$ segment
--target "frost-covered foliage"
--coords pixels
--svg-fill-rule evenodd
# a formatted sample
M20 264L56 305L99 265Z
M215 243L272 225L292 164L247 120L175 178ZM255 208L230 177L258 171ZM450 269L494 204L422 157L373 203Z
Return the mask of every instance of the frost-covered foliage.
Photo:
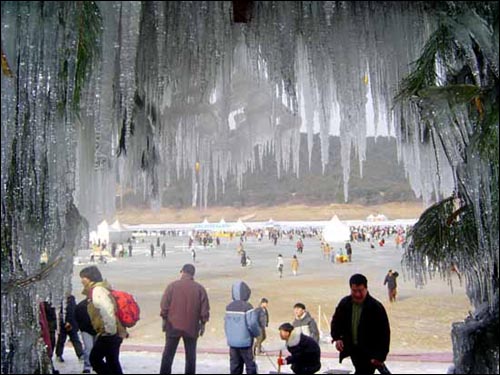
M439 13L439 26L427 43L412 73L404 81L398 98L403 121L398 129L398 138L405 148L412 149L416 154L427 148L429 152L425 159L433 158L438 164L437 174L442 177L443 164L451 167L455 188L454 194L427 209L413 228L404 260L409 272L418 280L438 273L449 280L452 272L457 272L464 280L475 311L465 322L455 324L452 332L457 373L498 373L499 347L499 241L498 201L499 143L499 88L498 3L479 3L472 6L457 6L446 4Z

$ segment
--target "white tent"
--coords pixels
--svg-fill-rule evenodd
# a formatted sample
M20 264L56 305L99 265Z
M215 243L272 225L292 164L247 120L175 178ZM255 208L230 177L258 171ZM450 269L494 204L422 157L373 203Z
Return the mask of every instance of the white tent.
M238 219L238 221L232 224L228 230L228 231L235 232L243 232L247 230L247 228L244 224L241 219Z
M387 221L388 219L385 215L381 214L378 214L375 218L374 220L377 221Z
M123 225L117 220L110 226L105 219L97 227L97 233L96 238L102 242L105 242L109 244L113 242L124 242L128 240L132 235L132 231Z
M332 219L326 224L323 230L323 237L325 241L330 242L344 242L350 240L350 230L348 226L344 224L338 219L337 215L334 215Z
M375 220L375 216L372 214L370 214L370 215L366 217L366 221L370 221L370 222Z

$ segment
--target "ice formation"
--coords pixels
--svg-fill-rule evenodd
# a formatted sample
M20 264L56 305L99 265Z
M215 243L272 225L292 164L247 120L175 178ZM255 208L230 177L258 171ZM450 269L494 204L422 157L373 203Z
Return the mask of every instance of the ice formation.
M2 6L2 116L1 139L2 253L2 372L32 372L39 350L30 334L38 329L36 306L29 302L43 299L60 300L70 281L72 256L79 233L79 212L93 227L100 219L113 217L116 193L141 192L152 207L161 207L162 189L180 176L192 176L193 205L207 206L209 189L221 195L231 174L241 188L245 172L261 165L265 152L274 152L279 173L292 171L300 177L298 154L300 129L307 131L310 154L314 132L320 132L323 169L328 162L328 135L340 134L345 201L348 197L351 152L357 154L361 169L366 157L366 135L397 135L399 143L398 153L416 195L428 202L450 194L455 185L453 165L447 164L442 147L422 146L419 133L400 134L401 113L393 111L393 97L401 79L407 75L427 38L437 26L431 2L254 1L250 23L232 23L232 2L208 1L156 2L16 2L4 1ZM46 248L52 272L41 274L40 255Z

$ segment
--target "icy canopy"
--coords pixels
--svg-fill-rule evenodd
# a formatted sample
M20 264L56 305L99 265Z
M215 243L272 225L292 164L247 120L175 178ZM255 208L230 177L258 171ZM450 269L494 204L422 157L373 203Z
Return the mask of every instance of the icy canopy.
M244 172L260 166L265 152L272 152L277 162L277 173L292 172L299 176L299 129L308 133L308 148L311 155L313 134L320 133L323 169L328 162L329 134L340 135L345 198L347 202L351 154L357 154L361 171L366 156L366 135L394 135L397 117L392 111L392 98L399 82L409 71L410 65L417 57L435 22L419 2L254 2L251 22L244 24L232 24L232 2L99 2L99 9L102 19L100 58L92 67L85 90L84 112L77 133L78 152L77 157L78 182L75 196L78 208L94 224L98 218L110 217L114 211L114 200L109 198L117 191L141 193L152 206L160 207L163 189L181 176L191 177L192 205L207 206L210 189L217 195L223 192L230 173L235 175L238 186L242 188ZM438 182L433 171L436 163L430 154L409 146L400 148L400 158L408 167L409 178L416 193L429 203L433 194L451 193L453 180L445 177ZM451 176L451 169L444 166L444 176Z

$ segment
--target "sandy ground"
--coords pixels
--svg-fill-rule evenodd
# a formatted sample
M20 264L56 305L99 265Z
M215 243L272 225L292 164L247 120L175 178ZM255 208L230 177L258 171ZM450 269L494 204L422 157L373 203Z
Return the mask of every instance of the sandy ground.
M425 208L421 202L392 202L387 204L369 206L353 204L308 205L296 204L277 206L229 207L209 207L205 209L195 208L176 209L172 208L162 208L158 210L128 208L117 212L117 218L123 223L131 224L152 223L191 223L200 222L207 218L209 222L218 222L223 217L227 222L234 221L240 218L244 221L266 221L270 218L277 220L286 220L290 221L297 220L330 220L335 213L342 220L363 220L370 214L376 215L380 213L385 215L390 219L399 219L418 218Z
M204 336L198 341L199 349L227 349L223 328L224 307L231 301L231 284L241 278L252 288L251 302L255 307L263 296L269 299L270 322L264 347L269 350L278 350L283 344L279 337L277 328L282 322L293 320L293 305L299 301L304 303L318 323L323 336L322 351L326 354L337 355L329 340L329 323L333 312L339 300L349 292L348 279L353 273L360 272L367 276L370 294L384 303L388 313L392 330L391 345L391 354L420 353L438 352L451 354L452 350L450 334L452 322L464 320L471 308L463 287L455 279L453 293L445 280L432 280L422 288L416 288L413 280L407 280L400 264L401 252L395 248L393 240L388 240L385 247L372 250L366 243L354 243L353 248L353 263L333 264L321 256L318 239L305 238L304 253L298 256L300 264L298 276L293 276L289 264L295 251L295 241L281 239L276 247L266 239L261 242L250 238L245 244L245 248L253 263L250 267L242 268L236 250L237 240L223 239L220 247L208 249L198 247L195 279L207 288L211 307L211 317ZM149 255L150 239L134 246L133 258L120 258L99 266L103 275L118 289L126 290L135 295L141 307L141 319L135 327L129 329L130 337L122 346L133 345L162 346L164 341L159 314L159 305L165 286L179 277L179 271L184 263L191 263L191 255L187 248L187 237L165 237L167 256L163 259L159 253L152 259ZM394 304L389 304L383 280L388 268L400 271L398 300ZM86 264L79 264L74 266L73 287L77 301L82 299L79 272ZM276 269L276 255L282 254L285 260L284 278L280 279ZM88 262L89 250L80 250L78 260Z

